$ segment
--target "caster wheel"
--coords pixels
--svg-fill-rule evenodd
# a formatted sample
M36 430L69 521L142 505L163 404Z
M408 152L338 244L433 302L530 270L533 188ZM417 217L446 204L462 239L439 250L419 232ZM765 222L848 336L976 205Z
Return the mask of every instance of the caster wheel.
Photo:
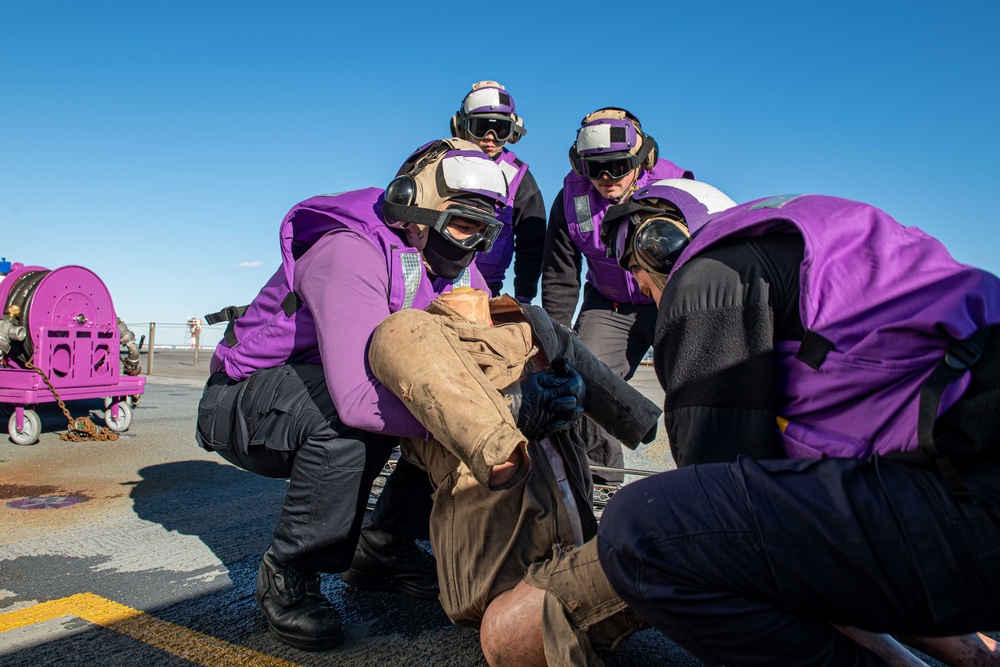
M17 416L16 412L10 416L8 423L8 432L12 441L18 445L32 445L36 443L41 430L41 424L39 415L33 410L23 410L23 426L21 430L17 430L16 421Z
M107 408L105 412L105 422L108 428L113 432L120 433L128 430L132 420L132 411L126 401L112 402ZM112 408L117 406L117 418L112 418Z

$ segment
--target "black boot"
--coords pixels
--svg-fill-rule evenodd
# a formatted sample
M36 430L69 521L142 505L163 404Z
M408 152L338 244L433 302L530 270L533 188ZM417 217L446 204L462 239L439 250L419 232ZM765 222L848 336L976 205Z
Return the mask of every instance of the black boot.
M269 630L282 641L296 648L315 651L332 648L342 643L344 637L340 615L320 591L318 574L286 566L277 561L269 549L265 554L258 570L255 598L266 618Z
M341 573L342 579L348 584L363 588L399 592L419 599L437 599L440 591L437 580L436 563L433 557L410 540L393 536L388 533L368 526L362 529L358 546L354 554L350 570Z

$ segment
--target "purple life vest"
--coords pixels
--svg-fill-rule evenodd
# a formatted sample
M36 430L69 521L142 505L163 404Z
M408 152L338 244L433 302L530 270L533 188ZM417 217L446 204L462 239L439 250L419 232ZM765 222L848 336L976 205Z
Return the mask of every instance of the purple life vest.
M498 218L504 225L489 253L479 253L476 257L476 264L488 283L503 282L506 271L512 262L514 251L513 224L513 212L518 188L528 170L528 165L519 159L513 152L504 147L494 160L500 166L508 181L508 205L499 211Z
M674 272L712 244L727 238L799 231L804 238L805 252L801 266L799 314L806 333L803 341L776 341L780 386L786 403L779 416L789 421L781 435L787 457L859 457L918 449L919 392L953 340L965 340L981 327L1000 322L1000 280L993 274L956 262L940 242L916 228L902 226L887 214L863 203L820 195L787 195L746 203L715 215L696 234L675 265ZM943 393L937 415L953 405L969 385L968 370Z
M316 196L295 205L284 218L280 227L282 264L246 309L232 324L233 344L223 340L217 347L210 366L212 373L224 369L233 380L242 380L257 370L294 362L321 363L314 317L304 304L300 305L293 291L296 260L327 233L357 233L367 240L384 256L389 277L389 290L386 296L390 312L411 308L425 308L439 294L460 286L472 286L486 291L486 286L473 263L453 281L429 278L419 251L407 244L401 232L386 225L381 216L382 189L369 188L335 195Z
M642 294L632 274L618 266L616 258L608 258L606 245L600 239L600 224L608 209L614 202L604 198L582 174L572 171L565 177L563 184L563 203L569 234L575 245L586 257L588 268L586 280L595 286L601 294L612 301L637 304L653 304L653 300ZM663 179L682 178L694 179L693 173L680 168L669 160L658 159L652 170L641 172L635 189Z

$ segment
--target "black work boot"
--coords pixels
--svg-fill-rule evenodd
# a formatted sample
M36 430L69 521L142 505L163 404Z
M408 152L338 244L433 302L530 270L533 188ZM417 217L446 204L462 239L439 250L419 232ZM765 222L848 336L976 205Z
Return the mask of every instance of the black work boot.
M368 526L362 529L358 546L354 554L350 570L340 574L347 584L363 588L399 592L419 599L437 599L440 591L437 580L436 563L433 557L411 540L395 537L383 531Z
M270 632L289 645L300 649L317 651L332 648L340 644L344 638L340 616L332 604L320 593L319 574L286 566L277 561L269 549L265 554L258 570L255 596L258 605L265 615Z

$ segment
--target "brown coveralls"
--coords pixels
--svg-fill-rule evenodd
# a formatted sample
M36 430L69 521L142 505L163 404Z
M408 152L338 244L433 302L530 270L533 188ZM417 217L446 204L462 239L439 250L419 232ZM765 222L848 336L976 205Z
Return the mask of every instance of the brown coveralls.
M590 353L570 330L551 320L540 307L522 306L506 296L490 301L493 327L471 322L439 299L424 311L407 310L391 314L374 332L369 353L370 368L382 384L397 394L434 437L430 440L403 440L403 455L427 471L435 490L431 522L431 543L437 559L442 605L454 623L478 627L492 598L522 581L546 591L542 621L548 664L597 665L643 623L612 591L598 563L594 540L596 525L591 503L593 488L584 446L575 429L538 442L526 440L517 427L501 390L525 374L546 368L547 361L562 356L582 375L586 385L585 413L633 449L655 426L661 411ZM492 467L504 463L516 447L526 446L528 457L512 480L500 488L487 488Z

